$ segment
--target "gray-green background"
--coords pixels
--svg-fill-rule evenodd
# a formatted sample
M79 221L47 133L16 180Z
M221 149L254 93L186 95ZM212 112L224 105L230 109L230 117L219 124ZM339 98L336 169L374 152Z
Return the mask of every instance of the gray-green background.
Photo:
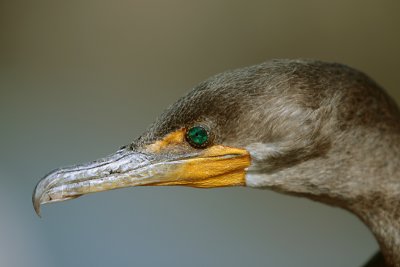
M229 69L258 63L271 58L313 58L346 63L369 74L399 101L400 1L286 1L282 0L252 1L211 0L207 1L59 1L55 0L15 1L0 0L0 262L0 266L278 266L332 266L351 267L358 266L378 248L370 232L352 215L342 210L322 205L303 199L284 196L264 190L233 188L206 190L173 187L165 188L130 188L91 195L72 201L45 206L42 220L36 216L31 205L31 193L38 180L51 169L97 158L110 153L139 135L158 114L196 84L211 75Z

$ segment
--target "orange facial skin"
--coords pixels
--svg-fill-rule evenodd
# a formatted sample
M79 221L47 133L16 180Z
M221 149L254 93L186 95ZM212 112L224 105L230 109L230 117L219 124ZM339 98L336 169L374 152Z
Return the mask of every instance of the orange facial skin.
M158 181L147 185L178 185L202 188L208 188L230 186L241 186L245 185L245 180L246 168L250 166L250 156L247 150L241 148L237 148L220 145L213 145L207 148L202 149L198 156L180 161L172 171L168 175L168 179L162 182ZM186 130L182 128L165 136L163 139L147 146L148 151L154 153L161 153L174 150L175 148L187 145L185 138Z

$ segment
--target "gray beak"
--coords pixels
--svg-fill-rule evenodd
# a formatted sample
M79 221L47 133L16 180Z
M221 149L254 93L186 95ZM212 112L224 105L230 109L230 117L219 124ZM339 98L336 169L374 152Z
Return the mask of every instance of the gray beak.
M90 163L63 168L58 169L53 171L40 180L33 193L32 199L35 211L40 217L40 208L41 204L49 203L73 199L85 194L132 186L143 185L163 180L163 173L168 173L169 165L161 162L157 163L152 155L129 150L123 149L114 154Z
M58 169L45 176L37 185L33 193L32 201L36 212L40 217L40 208L41 204L49 203L73 199L86 194L127 187L148 185L157 186L169 186L174 185L204 188L244 185L245 170L250 164L250 156L246 150L237 148L216 145L202 150L169 150L165 153L145 151L145 153L128 149L122 149L111 155L99 160L90 163Z

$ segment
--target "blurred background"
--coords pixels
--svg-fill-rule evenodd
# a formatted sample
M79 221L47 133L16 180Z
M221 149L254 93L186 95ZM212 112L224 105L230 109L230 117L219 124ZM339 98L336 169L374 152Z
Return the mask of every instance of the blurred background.
M347 267L361 266L377 249L377 244L367 228L354 216L347 212L303 199L285 196L265 190L234 188L204 190L174 187L160 188L130 188L90 195L76 200L45 206L40 220L31 206L31 193L38 180L53 168L87 161L107 155L135 138L169 105L194 86L211 75L225 70L259 63L272 58L312 58L345 63L366 72L385 88L396 100L400 102L400 77L398 70L400 55L400 1L287 1L283 0L249 1L216 0L204 1L116 1L82 0L60 1L51 0L21 1L0 0L0 266L265 266L336 266Z

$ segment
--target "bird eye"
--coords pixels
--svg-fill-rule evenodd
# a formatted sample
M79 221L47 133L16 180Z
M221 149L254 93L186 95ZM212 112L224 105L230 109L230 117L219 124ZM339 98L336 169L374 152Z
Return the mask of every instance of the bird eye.
M209 143L210 138L208 132L204 127L200 126L196 126L189 128L186 133L186 138L189 144L194 147L197 148L202 148L206 147Z

